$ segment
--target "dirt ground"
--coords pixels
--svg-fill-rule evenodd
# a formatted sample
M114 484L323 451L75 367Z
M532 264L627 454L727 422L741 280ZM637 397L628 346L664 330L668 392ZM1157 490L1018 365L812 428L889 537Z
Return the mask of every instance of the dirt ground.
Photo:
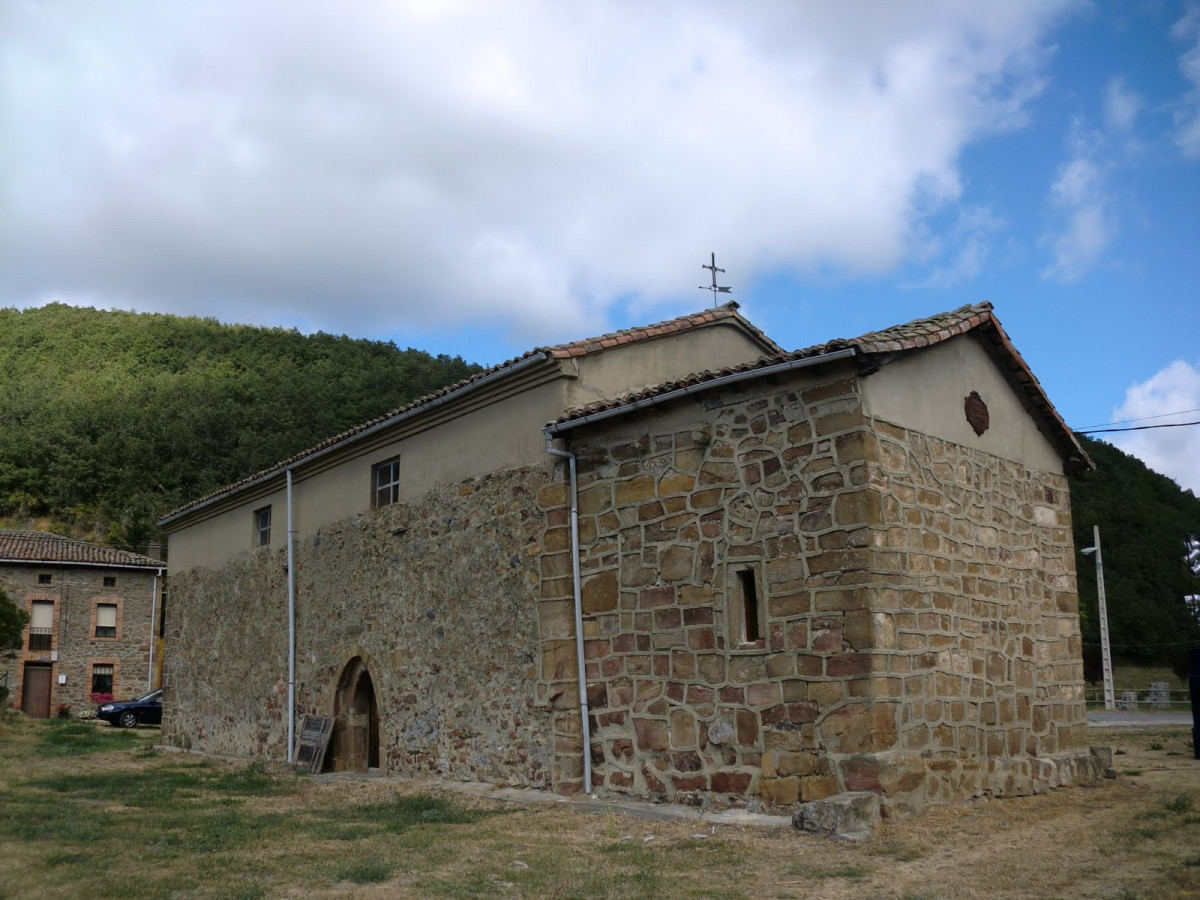
M573 810L558 804L504 804L446 793L444 803L480 814L472 819L432 818L399 828L378 810L400 798L428 795L429 786L391 779L315 779L296 776L284 766L269 766L274 785L237 781L247 764L152 750L157 732L139 728L135 747L63 758L39 757L36 727L23 725L0 736L0 898L13 897L366 897L522 897L899 898L903 900L966 898L1200 898L1200 762L1192 757L1189 726L1093 730L1092 743L1112 747L1118 777L1093 787L1068 788L1032 797L978 802L880 826L864 843L837 841L796 831L653 821ZM125 778L183 784L175 802L158 804L135 787L126 799L105 789L106 779ZM34 820L50 804L80 811L40 825Z
M1092 744L1114 748L1117 777L1094 787L1073 787L1031 797L978 802L880 826L867 842L851 843L795 832L718 825L704 839L727 844L744 896L782 898L902 898L908 900L943 898L1200 898L1200 761L1192 758L1190 726L1137 729L1093 729ZM643 821L538 806L509 822L530 848L546 840L563 852L587 856L615 840L663 849L698 840L694 825ZM661 883L671 896L738 896L718 877L706 886L680 874ZM394 789L389 782L357 782L352 789L363 796ZM396 896L396 885L379 885L378 892L358 890L354 896ZM497 889L511 896L525 896L520 885L497 881ZM306 802L318 802L328 785L313 785ZM660 871L671 869L668 859L660 864Z

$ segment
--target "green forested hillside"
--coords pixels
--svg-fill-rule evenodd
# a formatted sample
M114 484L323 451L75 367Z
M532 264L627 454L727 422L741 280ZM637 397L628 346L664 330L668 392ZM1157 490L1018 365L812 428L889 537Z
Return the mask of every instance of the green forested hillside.
M1184 605L1183 596L1200 592L1200 587L1183 561L1183 541L1189 533L1200 533L1200 500L1137 459L1106 443L1079 436L1097 469L1071 478L1072 507L1077 549L1093 545L1093 525L1100 528L1110 634L1114 657L1134 662L1173 662L1188 644L1200 647L1200 626ZM1085 644L1096 647L1100 642L1094 557L1077 556L1081 616Z
M54 304L36 310L0 309L0 527L36 527L141 548L157 535L153 522L171 509L478 370L461 359L396 348L393 344L322 334L306 336L292 330L225 325L214 320L78 308ZM1181 599L1200 590L1181 560L1183 536L1200 531L1200 500L1113 446L1080 437L1098 469L1071 479L1076 546L1090 546L1094 523L1101 526L1112 643L1119 659L1164 662L1189 642L1200 642L1200 629ZM1099 643L1094 567L1090 556L1077 558L1084 641L1095 647Z
M33 310L0 309L0 522L14 528L35 524L86 537L139 546L155 536L154 520L179 505L478 370L460 358L399 349L393 344L324 334L303 335L296 331L221 324L215 320L79 308L55 304Z

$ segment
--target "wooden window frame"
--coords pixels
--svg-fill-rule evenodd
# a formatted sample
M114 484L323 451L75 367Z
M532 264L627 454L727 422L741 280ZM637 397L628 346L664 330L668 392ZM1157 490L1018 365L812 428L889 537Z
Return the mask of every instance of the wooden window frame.
M51 653L58 649L57 643L59 608L56 597L42 595L32 595L27 598L26 612L30 618L25 627L25 640L23 644L27 653L31 654L44 653ZM32 644L34 636L33 631L33 623L34 619L33 610L35 603L45 603L51 606L51 622L49 634L44 636L50 638L46 642L49 646L33 648Z
M89 694L110 693L115 700L119 695L118 689L119 685L120 659L90 659L87 664L88 688ZM110 691L98 691L94 689L95 670L96 666L112 666Z
M399 499L400 477L400 457L396 456L374 464L371 471L371 503L373 508L380 508L397 503ZM387 481L382 480L386 477Z
M259 547L268 546L271 541L271 535L273 515L271 504L257 509L253 512L254 546Z
M91 613L89 627L89 636L92 641L120 641L123 631L123 599L115 597L93 597L91 604ZM116 623L114 636L103 636L98 634L98 609L102 606L116 606Z

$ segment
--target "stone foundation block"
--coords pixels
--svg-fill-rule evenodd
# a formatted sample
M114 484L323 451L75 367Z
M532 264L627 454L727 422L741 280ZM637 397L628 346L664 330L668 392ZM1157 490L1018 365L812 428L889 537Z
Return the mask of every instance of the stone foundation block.
M793 825L802 830L852 840L862 840L868 838L874 825L880 821L880 799L878 794L866 791L839 793L820 800L804 803L792 816Z

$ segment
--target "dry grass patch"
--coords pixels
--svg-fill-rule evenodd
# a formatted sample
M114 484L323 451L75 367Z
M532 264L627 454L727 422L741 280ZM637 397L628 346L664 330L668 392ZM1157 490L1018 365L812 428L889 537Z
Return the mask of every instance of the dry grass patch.
M562 805L517 806L430 790L427 786L391 779L313 779L281 766L217 760L155 750L156 730L75 732L59 724L10 719L0 725L0 894L5 897L368 897L742 898L1181 897L1200 890L1200 766L1191 756L1189 728L1096 732L1095 741L1118 747L1117 767L1141 772L1091 788L1072 788L1034 797L978 803L882 826L870 841L852 845L798 833L639 820L578 812ZM72 748L56 756L49 746Z

